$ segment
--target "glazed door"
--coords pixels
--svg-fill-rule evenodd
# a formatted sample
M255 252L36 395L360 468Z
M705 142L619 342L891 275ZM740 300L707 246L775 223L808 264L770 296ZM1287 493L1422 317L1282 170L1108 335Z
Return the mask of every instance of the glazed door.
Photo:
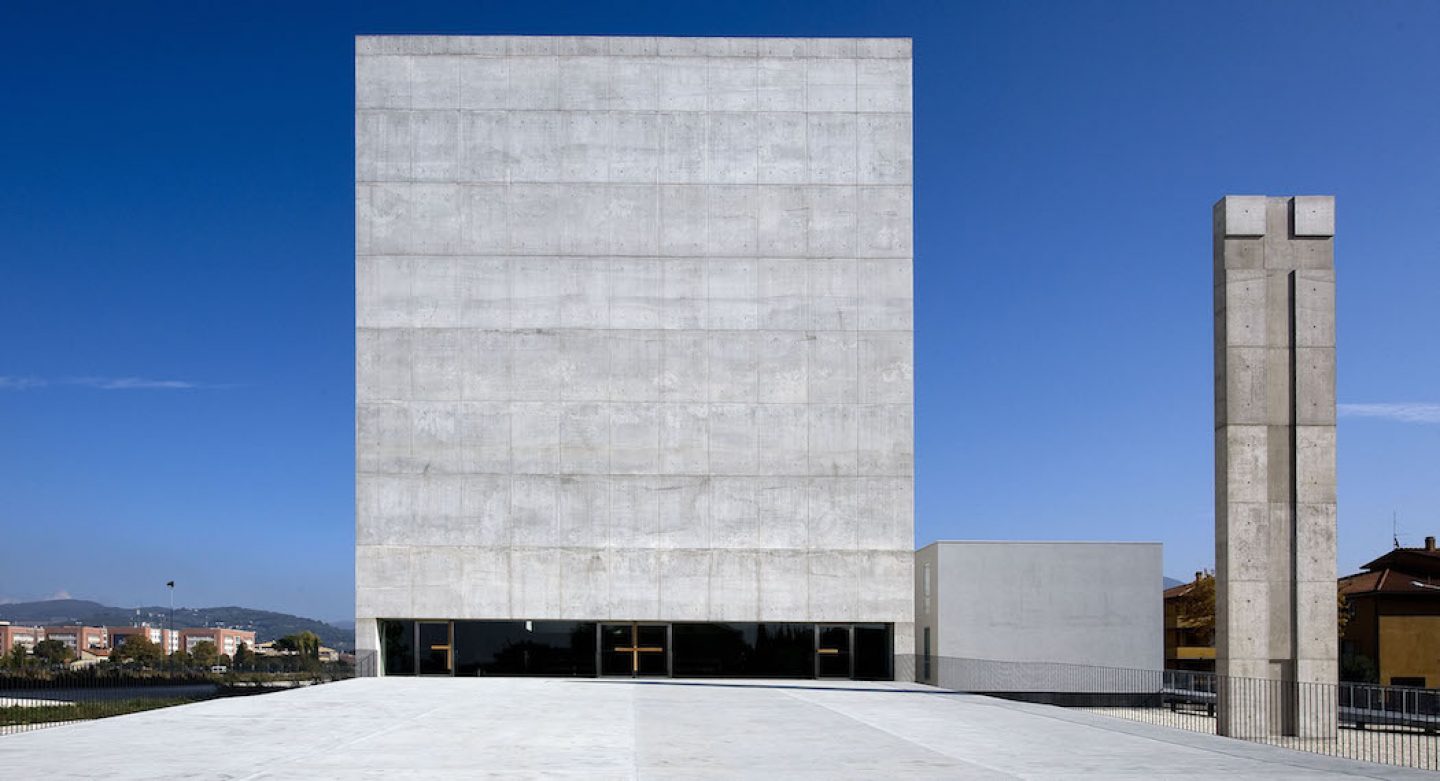
M453 675L453 647L451 635L451 624L447 622L423 622L417 622L418 670L419 675Z
M668 624L630 623L602 623L600 630L600 670L602 675L636 676L668 676L670 672L670 628Z
M854 624L853 629L853 651L852 674L856 680L893 680L893 654L890 626L883 624Z
M852 645L851 641L852 627L848 625L833 625L817 624L816 629L816 670L815 674L817 678L843 678L848 679L852 677Z

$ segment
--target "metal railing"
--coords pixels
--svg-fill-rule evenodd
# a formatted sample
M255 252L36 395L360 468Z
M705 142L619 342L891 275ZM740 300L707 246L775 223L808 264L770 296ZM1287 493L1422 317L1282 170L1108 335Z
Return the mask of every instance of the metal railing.
M380 675L380 655L378 651L372 650L359 650L355 651L354 672L355 677L373 677Z
M33 669L22 671L0 671L0 736L84 721L225 697L261 694L353 677L349 667L331 666L319 671L276 673L233 672L221 674L187 671L176 672L122 669Z
M1206 672L1100 667L1052 662L1021 662L939 657L917 660L917 680L943 688L1074 708L1101 715L1234 738L1343 758L1440 771L1440 690L1347 683L1318 683L1224 676Z

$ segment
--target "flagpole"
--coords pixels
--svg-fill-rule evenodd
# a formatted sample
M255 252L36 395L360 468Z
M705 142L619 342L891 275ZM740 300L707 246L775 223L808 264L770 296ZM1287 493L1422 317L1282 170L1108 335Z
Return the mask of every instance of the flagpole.
M170 596L169 627L169 634L166 639L167 655L169 662L170 675L173 677L174 670L174 645L175 641L174 634L174 595L175 581L171 580L166 583Z

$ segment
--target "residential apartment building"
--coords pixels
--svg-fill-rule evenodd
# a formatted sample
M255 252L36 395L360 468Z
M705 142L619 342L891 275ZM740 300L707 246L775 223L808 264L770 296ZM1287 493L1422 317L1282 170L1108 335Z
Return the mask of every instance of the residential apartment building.
M59 640L71 649L77 652L86 649L108 647L108 634L105 627L94 627L78 626L48 626L43 628L44 635L42 639Z
M180 642L186 652L192 652L198 643L207 641L212 643L220 654L232 657L239 644L244 643L247 648L255 648L255 631L224 628L191 628L180 630Z
M116 626L106 627L110 637L110 644L112 648L118 648L130 637L143 636L166 653L172 653L178 650L180 646L180 632L158 627L146 625L139 626Z
M33 651L34 645L45 638L44 629L40 627L30 626L13 625L8 622L0 622L0 654L8 654L15 645L20 645L28 651Z

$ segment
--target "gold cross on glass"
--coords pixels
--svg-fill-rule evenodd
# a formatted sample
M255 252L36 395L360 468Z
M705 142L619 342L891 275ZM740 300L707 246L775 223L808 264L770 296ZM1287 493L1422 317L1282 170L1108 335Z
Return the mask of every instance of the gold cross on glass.
M641 646L638 641L638 624L632 623L630 627L631 633L631 641L628 647L617 646L613 650L617 653L627 653L631 654L632 674L638 675L639 670L640 653L663 653L665 648L656 646Z

